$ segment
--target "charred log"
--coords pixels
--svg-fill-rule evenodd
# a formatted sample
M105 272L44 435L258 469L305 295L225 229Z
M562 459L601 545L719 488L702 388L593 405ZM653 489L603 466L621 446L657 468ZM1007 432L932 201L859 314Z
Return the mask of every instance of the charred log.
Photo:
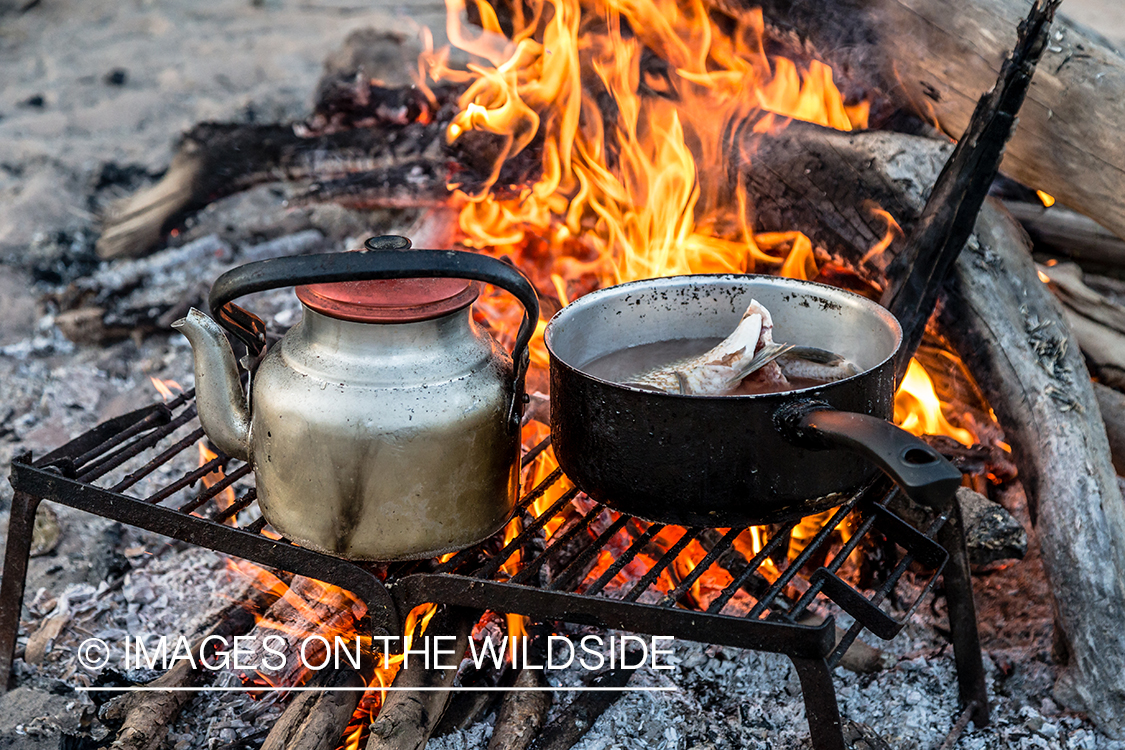
M452 686L457 673L456 666L449 669L430 669L416 657L397 673L392 685L401 689L389 693L376 719L372 724L366 750L419 750L424 747L435 730L450 700L450 692L443 690L410 690L401 688L439 688ZM445 607L432 617L426 631L427 635L452 635L457 638L452 650L462 655L468 647L469 632L481 613L462 608Z
M367 681L355 670L345 667L339 670L331 669L319 674L309 685L313 687L324 687L322 692L302 692L286 709L270 731L260 750L317 750L337 746L364 692L353 688L363 688Z
M1009 0L707 0L712 7L736 15L761 5L768 23L789 31L818 49L824 59L843 75L866 83L866 89L876 96L887 96L898 106L918 111L957 138L965 133L979 93L991 87L1015 38L1014 29L1026 13L1027 3ZM1020 118L1020 127L1005 155L1002 169L1020 182L1049 192L1063 204L1094 218L1117 235L1125 238L1125 208L1120 199L1125 187L1125 144L1118 125L1125 117L1125 101L1108 93L1125 88L1125 59L1099 39L1063 18L1057 23L1038 78Z
M942 283L973 230L978 213L998 172L1006 144L1013 135L1017 115L1023 103L1038 62L1047 44L1048 34L1059 0L1037 0L1026 20L1019 25L1015 49L1005 61L995 86L980 99L965 131L936 181L921 215L913 227L904 249L886 269L887 286L881 303L895 314L903 325L904 342L898 353L897 372L900 379L905 374L908 363L918 345L941 290Z

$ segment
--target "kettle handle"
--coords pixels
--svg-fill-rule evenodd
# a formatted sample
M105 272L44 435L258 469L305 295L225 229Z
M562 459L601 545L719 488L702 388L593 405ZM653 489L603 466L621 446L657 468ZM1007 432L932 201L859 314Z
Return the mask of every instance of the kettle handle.
M247 294L279 288L309 284L404 278L457 278L484 282L500 287L515 296L525 310L512 352L514 368L514 395L511 417L518 423L525 399L524 384L530 357L528 347L539 318L539 301L534 287L524 274L509 263L487 256L465 251L411 249L410 239L390 235L368 238L362 251L283 257L253 262L228 271L218 278L211 289L208 302L212 315L218 322L246 345L252 356L257 357L265 348L265 325L260 318L232 303L234 299Z

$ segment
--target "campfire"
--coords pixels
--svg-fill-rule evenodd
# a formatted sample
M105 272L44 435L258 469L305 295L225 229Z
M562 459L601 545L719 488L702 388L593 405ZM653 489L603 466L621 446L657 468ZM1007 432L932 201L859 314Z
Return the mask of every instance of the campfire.
M188 133L165 176L109 209L96 248L108 265L51 292L57 328L81 346L185 328L196 350L195 389L182 371L151 378L154 404L114 418L45 455L17 456L0 619L0 669L48 663L50 654L73 653L66 678L96 698L99 741L114 733L117 748L179 747L197 688L236 692L253 729L223 747L404 749L455 736L489 749L571 748L630 691L673 691L685 650L659 665L660 637L788 657L801 730L817 750L886 746L832 670L871 674L900 663L864 635L900 644L925 620L953 645L943 679L958 703L942 719L942 748L989 729L999 657L982 658L977 619L982 575L1006 581L1039 559L1051 588L1059 674L1054 700L1117 737L1125 647L1117 636L1125 535L1110 450L1122 446L1118 361L1104 351L1118 335L1120 285L1053 258L1036 266L1002 197L1034 233L1052 229L1042 210L1059 199L1118 228L1119 212L1091 189L1028 164L1028 143L1011 134L1026 93L1035 109L1027 127L1041 138L1036 63L1074 30L1051 31L1056 2L1039 2L996 43L997 69L964 77L973 95L954 107L885 35L904 11L889 0L884 14L841 6L823 17L771 0L760 7L724 2L577 3L570 0L447 0L446 47L423 28L411 86L391 86L360 65L326 73L311 117L286 125L199 124ZM232 266L298 260L326 246L324 234L300 233L236 249L218 237L192 235L201 210L283 174L291 205L411 210L410 246L390 236L369 240L367 251L296 275L306 320L319 314L317 284L362 283L338 269L367 256L425 258L429 247L477 254L531 284L539 313L499 274L431 274L482 281L471 322L514 354L510 387L519 484L494 535L382 556L331 542L283 516L260 454L272 450L283 474L305 449L258 426L264 399L253 397L241 438L217 425L213 371L200 375L206 317L197 312L215 276L209 310L237 341L226 407L268 377L269 358L288 344L297 304L271 291L237 308L232 290L262 292L288 283L247 282ZM694 413L692 426L717 443L673 468L675 477L705 473L723 445L789 440L803 460L773 485L772 501L819 472L839 483L795 512L739 516L669 489L665 502L695 516L639 512L568 463L598 415L575 410L559 320L624 284L691 276L715 285L750 274L755 295L781 288L768 313L788 332L786 304L878 310L901 340L853 372L877 374L889 389L881 406L828 409L826 387L744 434L746 415L729 405L714 426ZM231 556L220 574L242 591L178 640L119 634L74 627L70 599L29 604L39 623L17 641L24 587L36 513L43 498ZM897 437L894 456L860 444L859 426L888 419L919 440ZM596 669L536 669L590 638L603 648ZM330 487L348 463L336 448L316 485L323 518L334 513ZM962 474L944 482L910 473L949 462ZM820 449L840 443L862 452L833 464ZM95 638L108 656L92 668L84 650ZM439 669L432 639L448 642L450 663ZM674 286L652 287L698 301L707 295ZM801 281L835 288L804 299ZM857 19L836 29L837 14L852 10ZM146 289L169 278L174 291ZM680 380L679 404L693 401Z

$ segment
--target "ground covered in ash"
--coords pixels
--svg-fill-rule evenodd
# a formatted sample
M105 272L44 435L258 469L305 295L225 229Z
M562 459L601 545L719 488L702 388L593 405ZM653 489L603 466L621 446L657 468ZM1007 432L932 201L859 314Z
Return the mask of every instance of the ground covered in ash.
M441 2L372 5L335 0L112 3L107 0L44 0L19 14L0 16L0 263L0 473L6 476L13 457L27 451L40 455L105 419L157 399L150 377L191 385L190 349L179 336L158 332L76 344L59 332L50 300L75 284L138 280L120 287L175 306L232 265L273 254L349 247L368 233L403 231L415 217L407 214L353 212L336 207L292 208L283 185L271 185L217 203L150 260L100 264L93 252L98 212L120 195L153 181L168 165L177 133L201 120L267 121L297 118L305 113L325 54L358 27L411 30L405 14L440 29ZM74 690L96 678L78 667L74 650L84 637L118 638L128 632L193 632L204 615L247 593L247 579L227 558L54 505L40 510L22 615L17 689L0 698L0 748L57 748L62 735L108 738L87 695ZM730 648L680 643L674 672L639 672L635 685L677 685L675 693L629 693L601 717L578 747L584 750L722 748L796 749L807 747L807 728L796 675L785 659ZM1026 561L975 577L995 721L989 728L969 728L954 747L961 750L993 748L1125 749L1055 703L1050 601L1034 551ZM869 725L897 749L937 747L957 718L957 685L940 598L916 612L904 634L883 647L894 666L872 675L837 670L836 683L844 716ZM218 694L196 698L168 733L166 749L257 747L281 707L280 699ZM296 322L296 303L285 291L248 303L277 329ZM491 732L492 716L472 727L431 741L430 749L483 748ZM6 533L12 488L0 481L0 541ZM1081 13L1119 13L1116 4L1082 0ZM1125 39L1122 28L1102 28L1114 38ZM573 685L582 675L570 672L559 679Z

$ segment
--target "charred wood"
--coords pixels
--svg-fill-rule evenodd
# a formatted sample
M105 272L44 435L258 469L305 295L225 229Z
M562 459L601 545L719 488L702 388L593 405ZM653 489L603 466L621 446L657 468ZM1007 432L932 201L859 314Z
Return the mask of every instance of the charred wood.
M322 692L303 692L287 707L266 737L260 750L320 750L338 745L363 694L361 690L339 688L363 688L367 681L355 670L345 667L339 670L329 669L321 673L309 683L309 687L324 687Z
M1002 560L1023 559L1028 550L1028 537L1025 529L1006 509L975 491L964 487L957 490L957 498L965 525L966 544L972 565L985 565ZM890 508L897 514L918 527L923 527L932 520L932 514L926 509L913 502L902 493L898 493Z
M1059 0L1037 0L1026 20L1019 25L1015 49L1005 61L995 86L980 99L964 133L937 179L921 215L914 224L905 246L886 270L887 285L881 302L898 317L903 326L904 341L897 354L896 370L900 379L905 375L909 360L918 346L941 291L941 285L972 232L978 214L998 171L1005 147L1014 132L1017 114L1022 106L1038 62L1047 44L1049 31Z
M608 709L623 695L623 691L613 690L582 692L551 722L542 731L530 745L531 750L568 750L582 738L604 712ZM587 686L603 688L624 688L635 672L637 668L615 667L599 672L587 681ZM625 663L635 663L640 659L639 652L626 652Z
M98 713L103 722L113 723L122 722L112 746L114 750L154 750L160 746L172 723L192 697L192 692L178 690L127 693L103 705ZM259 592L248 601L232 603L217 613L214 624L191 644L194 663L184 659L145 687L152 688L181 688L202 685L208 674L206 670L197 668L201 658L212 659L212 652L220 640L247 633L254 625L254 614L260 606L265 607L274 597L267 592ZM220 636L217 640L206 641L210 636Z
M367 750L421 750L435 731L450 700L451 692L444 690L397 690L389 693L371 728L371 733L366 746ZM469 632L481 613L462 608L446 607L439 610L430 621L426 631L427 636L442 635L455 636L456 640L453 650L462 655L468 647ZM450 669L429 669L424 662L416 658L398 671L392 685L396 688L420 688L451 687L457 674L456 666Z
M525 750L534 740L542 727L552 703L552 696L545 675L545 670L523 668L518 673L513 685L517 690L505 693L496 717L493 733L488 745L488 750ZM543 623L534 622L529 625L528 653L533 663L545 664L545 642L550 632Z
M917 111L958 139L966 132L977 97L993 83L1014 40L1016 25L1026 15L1027 3L1016 0L707 0L711 6L734 16L761 5L768 24L787 30L815 47L836 72L864 83L869 96L888 97L898 106ZM1020 117L1020 127L1009 146L1003 162L1003 171L1021 182L1052 194L1064 205L1092 217L1119 236L1125 238L1125 206L1119 198L1125 190L1125 144L1118 125L1125 117L1125 101L1109 93L1125 88L1125 58L1094 35L1061 17L1057 23L1037 78Z

